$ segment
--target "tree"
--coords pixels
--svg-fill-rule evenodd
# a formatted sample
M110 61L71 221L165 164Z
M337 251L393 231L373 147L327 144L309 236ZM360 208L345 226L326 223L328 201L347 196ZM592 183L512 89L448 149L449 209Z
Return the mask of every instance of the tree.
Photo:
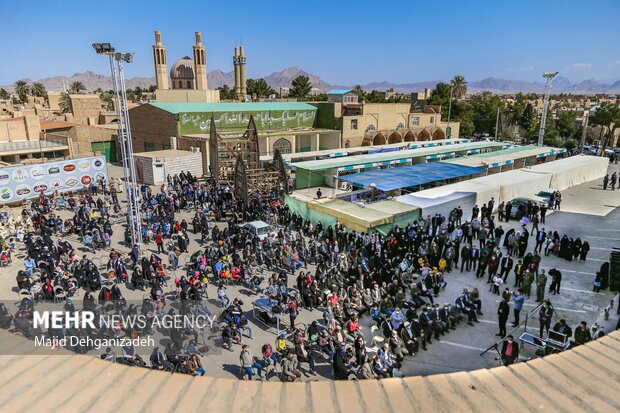
M103 92L99 95L101 100L104 105L106 110L110 111L114 109L113 100L114 96L113 92L107 91L108 92Z
M18 95L19 99L22 103L26 103L28 95L30 92L30 88L28 84L23 80L19 80L15 82L15 93Z
M371 92L366 94L365 96L365 100L370 103L381 103L386 102L385 96L386 96L385 92L376 90L372 90Z
M34 82L31 87L30 90L32 96L39 97L44 97L48 94L45 87L42 83L38 82Z
M68 93L73 94L77 94L81 92L86 90L86 88L82 82L78 81L73 81L69 86Z
M59 107L61 111L61 113L72 113L72 104L70 95L66 92L62 92L59 99Z
M467 91L468 83L463 76L457 75L451 80L450 84L452 88L453 94L456 99L461 99L466 95Z
M535 118L534 114L534 110L532 104L528 102L525 107L521 115L517 121L518 125L525 130L530 129Z
M220 91L220 99L223 100L233 100L236 98L234 90L231 89L228 85L224 84L223 86L216 88L216 89Z
M308 96L312 88L311 82L307 76L297 76L291 83L291 88L289 92L289 97L295 97L299 99L303 99Z
M157 89L157 86L155 85L150 85L148 89L149 94L150 93L154 93Z
M358 101L361 102L365 100L365 92L361 86L361 85L358 84L353 87L352 92L356 94L358 97Z
M263 78L257 79L247 79L247 92L250 96L258 98L262 98L267 97L273 94L275 94L275 90L269 86Z
M573 138L577 130L576 123L576 113L572 111L562 111L559 115L558 119L556 122L556 128L561 138Z
M5 100L11 99L10 98L10 94L6 89L2 88L0 88L0 99Z
M438 83L435 87L431 92L430 96L427 102L429 105L433 105L440 106L446 110L442 110L443 113L442 120L447 120L447 109L449 107L450 97L450 88L451 86L445 83Z
M616 129L620 124L620 105L614 104L607 102L605 102L599 106L590 118L590 123L594 125L598 125L604 128L607 132L606 137L603 142L601 153L604 157L606 147L612 142Z

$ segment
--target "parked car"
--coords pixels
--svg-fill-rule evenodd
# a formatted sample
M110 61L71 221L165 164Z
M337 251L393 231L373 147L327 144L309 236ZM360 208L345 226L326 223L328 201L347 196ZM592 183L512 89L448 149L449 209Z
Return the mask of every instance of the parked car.
M240 225L241 229L249 233L249 234L257 236L261 241L266 239L268 236L277 237L276 233L271 226L263 221L257 220L258 221L253 221L246 223Z
M512 208L510 213L510 217L512 218L516 218L520 206L523 205L527 205L529 201L530 202L534 204L541 204L545 202L540 200L536 199L533 197L529 198L525 197L520 197L514 199L510 201Z
M545 205L550 206L552 196L555 191L554 189L548 188L550 189L545 189L540 191L534 196L532 198L542 204L547 204Z

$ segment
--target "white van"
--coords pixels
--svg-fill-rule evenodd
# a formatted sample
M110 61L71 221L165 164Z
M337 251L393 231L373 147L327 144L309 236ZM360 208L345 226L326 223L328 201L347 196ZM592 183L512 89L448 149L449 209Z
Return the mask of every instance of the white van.
M258 237L261 241L265 239L270 235L274 238L278 237L276 233L271 226L263 221L257 220L258 221L253 221L246 223L240 225L241 229L245 231L254 236L254 235Z

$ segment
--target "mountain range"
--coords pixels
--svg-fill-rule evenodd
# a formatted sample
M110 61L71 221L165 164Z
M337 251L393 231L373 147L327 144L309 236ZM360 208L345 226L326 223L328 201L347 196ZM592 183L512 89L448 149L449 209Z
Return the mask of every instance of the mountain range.
M512 93L521 92L544 93L546 83L517 80L511 80L490 77L477 81L468 81L468 92L479 92L484 90L496 93ZM620 93L620 80L601 82L591 78L575 84L565 77L559 76L553 82L553 93L591 94L596 93ZM48 91L63 91L63 85L76 81L82 82L86 87L90 91L100 88L107 91L112 87L110 77L88 71L83 73L76 73L71 76L55 76L37 80L44 85ZM325 91L334 88L349 88L354 85L345 86L330 84L316 75L308 73L298 66L293 66L278 72L274 72L264 78L269 85L277 90L281 87L290 87L292 80L301 75L308 76L313 87ZM393 89L398 92L407 93L435 87L439 80L399 84L386 81L368 83L361 85L363 89L368 91ZM234 74L216 69L208 73L209 88L216 88L225 85L234 86ZM126 80L127 89L138 87L147 88L155 83L155 77L135 77ZM13 85L2 86L9 91L14 89ZM34 80L26 78L26 82L31 84Z

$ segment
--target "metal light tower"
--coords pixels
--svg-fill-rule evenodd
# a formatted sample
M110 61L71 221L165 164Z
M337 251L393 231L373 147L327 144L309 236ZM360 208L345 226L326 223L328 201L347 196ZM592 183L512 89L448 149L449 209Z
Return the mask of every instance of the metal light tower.
M122 97L122 109L124 117L125 129L125 136L126 151L128 159L129 173L130 182L134 191L132 194L134 201L132 204L133 209L132 218L136 221L131 221L136 230L137 242L140 246L142 244L141 221L140 201L137 191L136 169L135 165L130 122L128 111L125 80L123 62L129 63L133 62L133 53L115 53L115 60L117 64L120 82L120 89Z
M544 144L544 140L546 120L550 94L552 80L557 76L558 72L544 72L543 77L547 80L546 85L544 99L543 110L541 118L538 141L538 145L541 146Z
M130 134L129 123L129 119L127 114L125 85L121 61L126 54L116 53L114 48L108 43L93 43L93 47L97 54L108 55L109 59L115 98L115 103L118 121L118 139L120 143L126 196L127 196L128 222L132 243L140 245L141 241L139 206L136 197L135 170L133 163L133 154L131 142L126 135ZM117 73L123 76L120 80Z

